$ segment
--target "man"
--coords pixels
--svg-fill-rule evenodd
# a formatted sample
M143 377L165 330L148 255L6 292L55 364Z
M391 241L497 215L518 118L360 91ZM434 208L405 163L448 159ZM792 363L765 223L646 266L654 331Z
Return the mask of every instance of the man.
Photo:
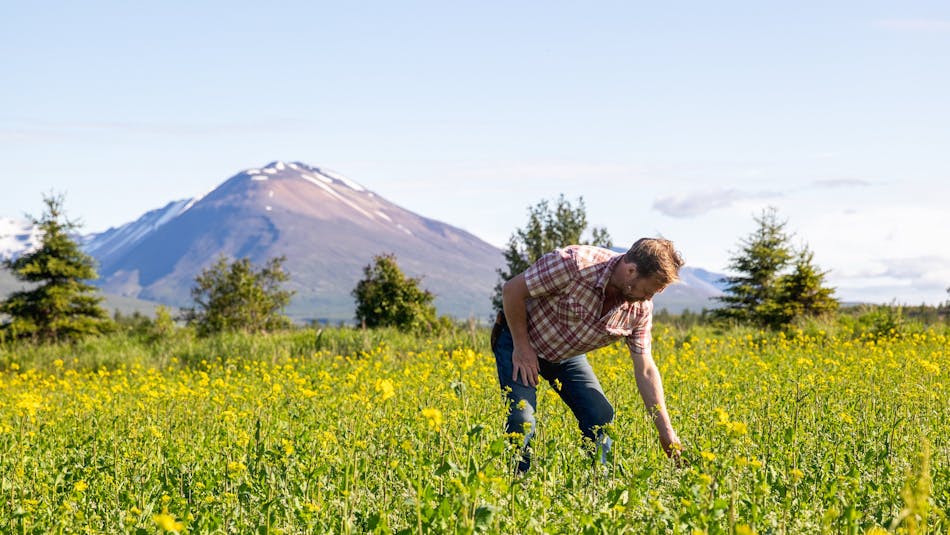
M614 413L584 353L610 344L620 338L625 338L632 357L637 387L658 431L661 444L667 455L677 456L681 445L666 411L661 376L651 356L652 297L678 278L678 271L685 262L669 240L644 238L639 240L623 255L600 247L572 245L546 254L528 269L505 283L502 294L504 312L500 314L492 333L492 344L501 386L510 402L506 432L523 434L524 452L517 469L524 473L530 466L529 444L535 430L536 390L539 374L548 381L573 412L584 435L601 446L601 461L605 463L611 442L601 429L613 419Z

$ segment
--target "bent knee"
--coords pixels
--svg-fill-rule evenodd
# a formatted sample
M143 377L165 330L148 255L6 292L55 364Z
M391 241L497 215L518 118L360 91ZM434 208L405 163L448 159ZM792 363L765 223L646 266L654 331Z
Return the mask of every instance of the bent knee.
M615 416L615 410L606 398L601 398L599 402L591 404L589 408L589 420L588 425L589 427L602 426L612 422Z

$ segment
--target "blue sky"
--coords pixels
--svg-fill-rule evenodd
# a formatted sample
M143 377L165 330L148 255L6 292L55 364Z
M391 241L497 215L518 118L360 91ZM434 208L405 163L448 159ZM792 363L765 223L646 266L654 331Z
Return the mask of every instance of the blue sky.
M122 224L169 201L205 193L236 172L280 159L330 168L416 213L455 224L499 246L525 221L526 207L561 194L584 198L592 225L606 226L618 245L659 233L678 243L690 265L721 271L763 207L776 206L799 243L807 243L842 299L936 303L947 298L950 274L950 54L950 3L910 2L475 2L153 2L22 2L0 8L0 157L3 164L0 217L40 213L43 192L65 192L68 211L93 232Z

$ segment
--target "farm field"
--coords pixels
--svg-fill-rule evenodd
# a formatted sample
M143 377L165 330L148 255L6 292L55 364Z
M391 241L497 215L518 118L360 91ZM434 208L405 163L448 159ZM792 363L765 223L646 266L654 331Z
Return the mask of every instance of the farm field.
M613 457L607 466L592 466L573 418L546 383L539 393L539 427L532 471L522 478L511 475L512 447L503 432L503 408L492 357L480 343L451 347L421 338L413 351L381 339L365 350L340 352L299 342L320 336L312 331L257 340L239 337L221 342L205 355L171 339L150 344L117 343L106 358L89 356L89 348L56 352L2 350L0 357L0 533L473 533L947 533L950 528L950 337L937 330L880 338L838 338L822 333L785 335L747 332L698 338L658 327L654 335L654 355L661 368L673 421L686 448L682 466L666 459L637 393L628 356L620 344L589 355L616 413Z

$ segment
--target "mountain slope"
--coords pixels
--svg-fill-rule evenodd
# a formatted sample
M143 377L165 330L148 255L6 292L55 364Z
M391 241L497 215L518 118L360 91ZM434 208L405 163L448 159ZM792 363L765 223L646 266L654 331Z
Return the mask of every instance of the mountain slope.
M100 264L112 262L118 259L124 251L134 246L152 232L189 208L195 202L193 198L173 201L161 208L149 211L134 222L115 228L111 228L104 232L84 236L81 240L84 250L97 259Z
M296 292L289 311L295 318L352 319L354 305L350 292L375 254L394 252L401 266L410 276L423 276L422 285L434 293L439 311L461 317L487 317L490 308L489 293L503 260L499 250L461 229L419 216L384 199L340 175L301 163L273 162L263 168L247 170L232 177L209 194L194 202L180 201L182 209L140 237L131 229L118 228L114 234L136 235L136 239L99 257L102 286L107 292L148 299L178 306L188 306L194 277L222 254L231 258L248 257L259 265L271 257L284 256L292 280L287 286ZM148 216L160 221L161 213Z

